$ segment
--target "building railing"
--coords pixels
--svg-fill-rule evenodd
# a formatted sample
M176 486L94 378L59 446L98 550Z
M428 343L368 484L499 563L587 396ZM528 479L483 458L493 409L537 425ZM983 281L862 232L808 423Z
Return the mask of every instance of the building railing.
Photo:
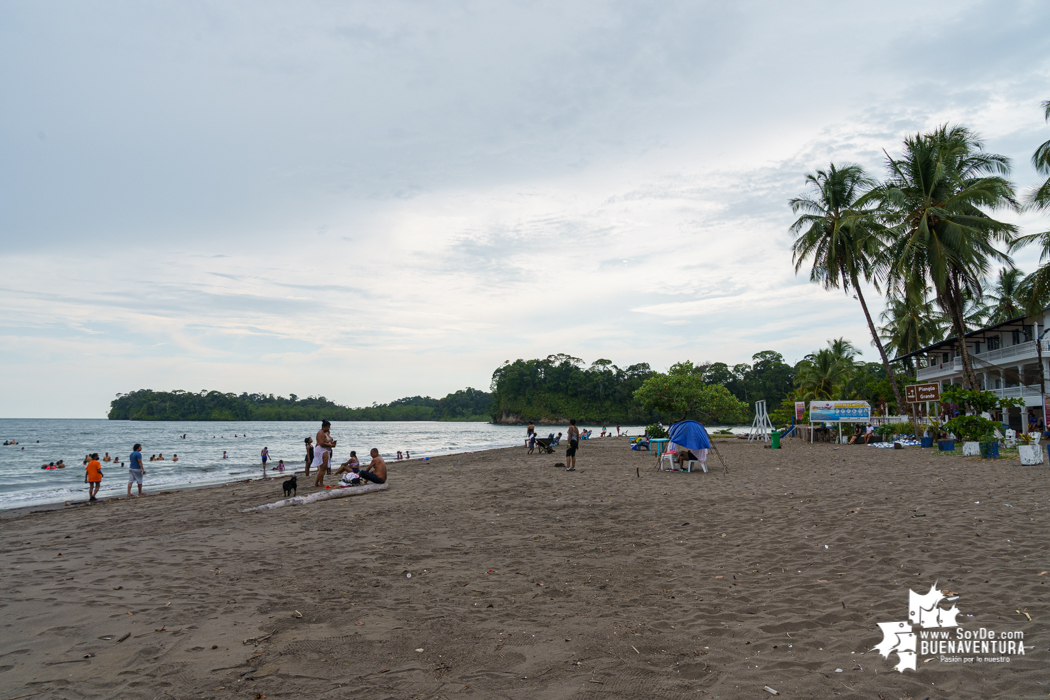
M989 365L998 364L999 361L1015 358L1032 359L1039 357L1035 341L1027 341L1019 344L990 350L977 354L971 354L971 359L975 370L984 370ZM962 372L962 359L957 357L947 362L935 363L917 370L916 375L918 379L926 379L947 373ZM1050 339L1045 338L1041 341L1043 354L1050 358Z

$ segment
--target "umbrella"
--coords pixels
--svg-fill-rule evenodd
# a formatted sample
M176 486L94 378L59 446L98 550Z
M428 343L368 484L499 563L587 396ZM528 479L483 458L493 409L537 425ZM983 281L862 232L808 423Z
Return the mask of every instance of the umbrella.
M686 420L672 424L669 429L669 438L675 445L679 445L687 449L711 449L718 457L724 468L724 474L728 473L727 466L719 451L714 447L704 426L694 420Z

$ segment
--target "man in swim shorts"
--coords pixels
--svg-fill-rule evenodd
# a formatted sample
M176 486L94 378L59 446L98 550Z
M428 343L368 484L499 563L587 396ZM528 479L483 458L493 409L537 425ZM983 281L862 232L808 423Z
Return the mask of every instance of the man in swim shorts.
M330 422L326 420L322 422L321 429L316 433L315 440L314 457L312 466L318 469L315 481L315 487L324 487L324 478L329 468L332 448L336 445L336 441L331 438L330 433Z
M129 457L129 478L127 490L127 496L131 498L132 484L137 484L138 492L138 496L142 495L144 470L141 451L141 444L135 444L132 452Z
M379 484L385 483L387 478L387 467L385 461L380 457L378 449L373 448L369 451L372 459L368 466L360 469L360 476L362 480L366 480L372 483Z

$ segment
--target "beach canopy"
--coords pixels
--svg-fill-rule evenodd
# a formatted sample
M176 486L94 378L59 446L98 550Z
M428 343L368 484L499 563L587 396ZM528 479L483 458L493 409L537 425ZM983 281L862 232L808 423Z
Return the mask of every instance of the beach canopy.
M691 450L696 449L711 449L711 442L707 432L702 424L692 420L687 420L675 423L669 427L669 438L674 444Z

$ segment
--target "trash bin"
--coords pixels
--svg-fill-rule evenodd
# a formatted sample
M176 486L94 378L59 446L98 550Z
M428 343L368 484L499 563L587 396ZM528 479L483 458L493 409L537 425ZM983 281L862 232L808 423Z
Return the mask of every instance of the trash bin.
M920 438L921 448L931 448L933 445L933 437L924 436Z
M775 429L771 434L771 449L780 449L780 434Z

